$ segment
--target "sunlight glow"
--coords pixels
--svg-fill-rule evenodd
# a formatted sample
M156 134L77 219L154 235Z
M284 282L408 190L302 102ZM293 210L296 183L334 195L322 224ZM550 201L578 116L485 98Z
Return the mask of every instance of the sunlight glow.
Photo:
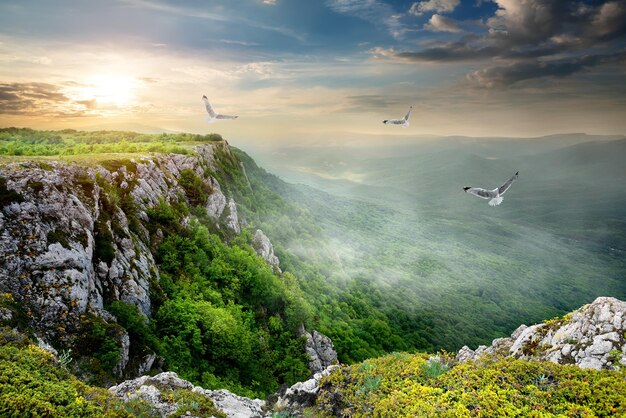
M95 99L98 103L120 106L127 105L135 96L135 91L139 85L138 80L129 76L108 74L104 75L100 74L89 78L85 86L80 88L80 94L84 100L91 100Z

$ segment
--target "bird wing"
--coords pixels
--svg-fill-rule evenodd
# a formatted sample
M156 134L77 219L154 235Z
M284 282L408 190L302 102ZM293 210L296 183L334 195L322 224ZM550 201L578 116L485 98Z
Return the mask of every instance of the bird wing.
M205 103L205 106L208 113L212 118L215 118L217 116L211 105L208 100L206 96L202 96L204 97L202 98Z
M518 178L519 172L516 172L514 175L501 186L498 188L498 192L501 196L503 194L509 189L513 182L515 180Z
M387 124L403 124L405 121L402 119L391 119L386 121Z
M234 119L238 118L238 116L228 115L219 114L215 117L218 119Z
M496 196L494 192L480 188L470 187L470 188L466 190L466 192L474 195L484 199L490 199Z
M403 120L406 121L408 121L412 110L412 106L411 105L408 111Z

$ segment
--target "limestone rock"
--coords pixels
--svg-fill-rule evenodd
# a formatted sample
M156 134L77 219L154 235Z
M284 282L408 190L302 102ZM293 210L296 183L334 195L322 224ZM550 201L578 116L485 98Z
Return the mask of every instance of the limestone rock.
M273 409L281 412L286 411L292 416L299 416L299 411L306 407L314 406L319 390L319 383L321 379L340 367L337 365L332 365L319 372L314 374L312 378L304 382L299 382L286 389L284 393L280 395Z
M265 402L258 399L253 400L236 395L226 390L206 390L178 377L175 372L164 372L153 376L143 376L133 380L128 380L110 388L110 392L124 401L140 398L150 403L161 417L166 417L174 413L179 406L175 403L171 403L162 395L162 391L173 390L189 390L211 398L217 408L221 409L229 418L264 417L263 409Z
M545 360L563 364L577 364L580 368L613 369L626 366L626 302L610 297L600 297L591 303L564 317L564 319L530 326L522 325L508 338L494 340L490 347L480 348L473 352L466 347L461 348L456 358L461 362L497 353L523 359Z
M332 342L328 337L314 330L312 333L308 333L302 326L298 334L306 338L305 346L305 350L309 358L309 368L313 374L321 372L329 366L337 363L337 355Z
M238 234L241 232L238 217L236 204L232 198L229 199L227 207L228 209L228 214L226 218L225 223L226 227L236 234Z
M121 336L120 341L121 339L120 350L120 354L118 362L113 369L113 373L117 375L117 376L121 376L122 372L128 363L129 359L130 339L128 333L124 332Z
M58 351L55 349L49 344L37 336L35 336L38 344L38 347L52 354L55 358L58 357Z
M223 389L219 390L208 390L197 387L191 389L195 392L200 393L212 399L214 403L214 405L224 412L229 418L251 418L264 417L265 415L263 409L265 405L264 401L257 399L251 399L239 396Z
M468 346L463 346L458 352L456 356L456 360L461 363L471 360L475 358L475 351L471 350Z
M257 229L254 236L252 240L252 245L258 255L262 257L270 266L274 267L280 271L279 264L279 260L274 253L273 245L272 244L268 237L264 234L262 230Z

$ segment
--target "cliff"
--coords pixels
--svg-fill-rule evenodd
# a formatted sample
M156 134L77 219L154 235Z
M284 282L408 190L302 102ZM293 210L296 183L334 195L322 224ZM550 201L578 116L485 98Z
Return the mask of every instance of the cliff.
M233 371L213 368L221 361L235 368L252 367L250 363L268 361L254 351L271 357L287 349L291 354L274 367L275 382L259 382L263 369L256 376L228 378L230 382L249 381L263 391L285 380L278 368L291 368L290 380L306 374L305 346L299 339L298 328L306 319L297 285L290 275L284 280L270 239L258 228L242 231L248 220L241 220L235 198L252 199L252 191L244 169L225 141L214 141L195 146L190 154L142 154L125 158L96 155L68 162L38 159L0 163L0 294L5 295L0 307L0 325L16 326L56 352L72 352L74 370L87 379L101 384L173 367L199 382L202 375L211 380L213 373L232 376ZM198 343L178 318L205 311L196 326L202 341ZM204 363L209 375L193 365L192 356L214 364ZM185 359L175 344L185 344ZM161 305L166 308L155 316Z

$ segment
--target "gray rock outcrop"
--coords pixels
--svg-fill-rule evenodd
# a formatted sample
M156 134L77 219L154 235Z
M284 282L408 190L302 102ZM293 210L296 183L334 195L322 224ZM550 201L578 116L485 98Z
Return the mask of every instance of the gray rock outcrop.
M337 354L330 338L314 330L312 333L308 333L302 326L298 334L306 338L305 345L305 350L309 358L309 368L313 374L321 372L331 365L337 364Z
M252 240L252 245L258 255L262 257L269 265L275 268L280 272L280 268L279 266L280 262L278 258L274 253L273 245L272 244L268 237L264 234L262 230L257 229L254 236Z
M258 399L250 399L236 395L226 390L206 390L178 377L175 372L165 372L152 376L143 376L136 379L126 381L110 388L110 392L122 400L127 401L135 399L141 399L150 403L161 417L167 417L177 411L179 405L165 396L165 392L176 390L189 390L208 397L212 400L215 406L221 410L230 418L252 418L265 416L263 409L265 402Z
M465 346L458 351L457 360L461 362L492 355L510 356L516 358L546 360L561 364L575 364L582 368L603 369L614 369L626 366L626 302L610 297L599 297L593 303L584 306L561 319L549 321L527 327L523 325L514 331L510 338L500 338L493 341L491 346L480 346L474 351Z
M319 372L314 374L312 378L306 381L297 383L286 389L279 397L273 408L274 411L281 412L288 412L290 416L300 416L300 411L304 408L309 407L314 405L319 391L319 381L325 376L327 376L340 367L337 365L332 365Z

